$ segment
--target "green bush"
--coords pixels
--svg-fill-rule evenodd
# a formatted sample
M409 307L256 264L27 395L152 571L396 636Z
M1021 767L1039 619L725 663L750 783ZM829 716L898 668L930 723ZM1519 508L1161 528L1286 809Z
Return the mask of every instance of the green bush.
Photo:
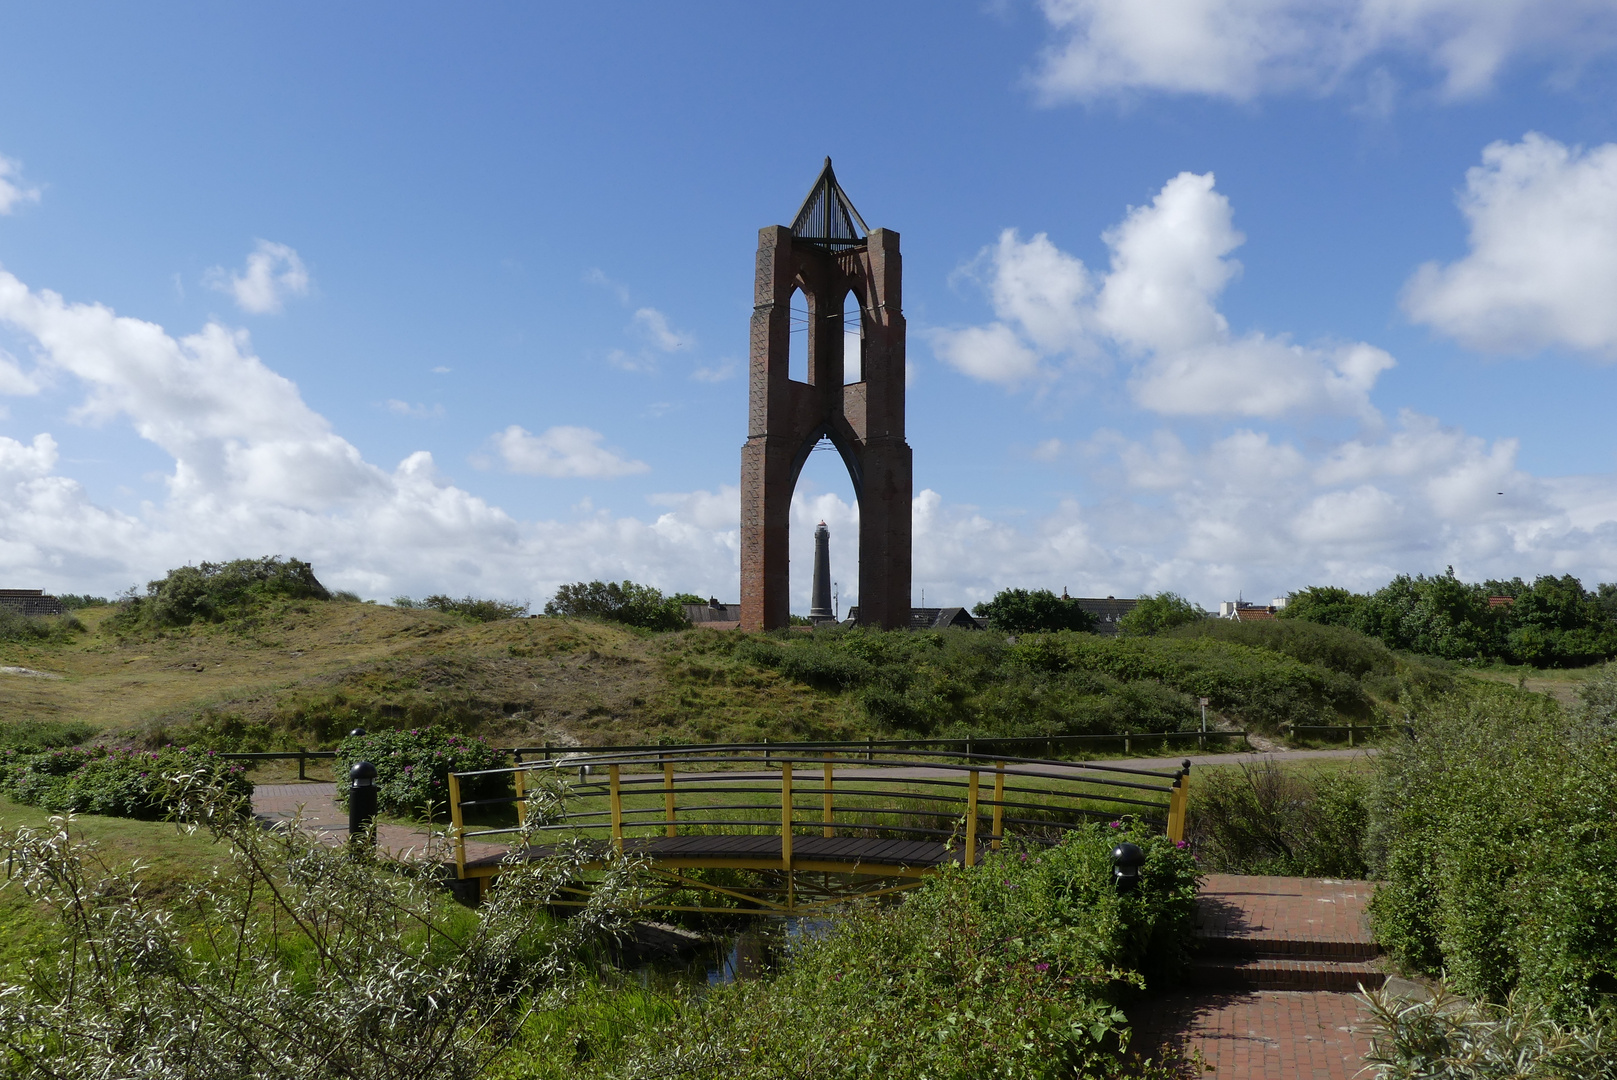
M0 727L0 749L9 749L30 752L74 746L88 741L96 735L98 729L83 721L21 720Z
M1354 772L1316 769L1301 773L1284 770L1271 759L1230 769L1209 769L1192 785L1189 826L1192 844L1206 869L1219 872L1289 876L1362 878L1368 873L1362 846L1369 815L1366 800L1369 778Z
M1095 617L1078 606L1075 600L1056 596L1049 589L1030 590L1018 588L1001 590L992 600L975 605L974 615L987 619L993 629L1007 633L1048 632L1063 630L1092 631L1095 626Z
M266 557L173 568L163 579L148 582L145 596L130 595L120 600L121 609L112 619L115 629L182 627L197 622L218 622L248 614L256 606L270 599L326 601L332 596L315 577L310 564L294 558Z
M435 610L462 616L476 622L491 622L527 616L529 605L467 596L458 600L442 594L432 594L418 601L404 595L392 599L392 606L404 609L423 610Z
M1170 986L1190 944L1197 869L1187 852L1161 837L1121 823L1074 832L1054 848L1008 846L978 867L949 869L930 879L897 906L859 908L834 920L821 937L802 937L775 977L713 988L700 999L685 1003L672 1021L635 1032L616 1056L586 1057L572 1067L574 1076L621 1076L628 1061L646 1075L684 1075L695 1078L856 1077L1040 1078L1114 1076L1122 1070L1118 1049L1127 1021L1119 1007L1130 990L1160 979ZM1140 844L1148 854L1137 892L1119 897L1113 883L1110 851L1121 838Z
M1540 1003L1517 994L1498 1006L1461 999L1444 988L1427 1001L1400 1001L1384 990L1367 993L1373 1047L1364 1059L1382 1080L1617 1080L1617 1031L1610 1016L1585 1015L1572 1027L1557 1022Z
M71 611L93 606L105 606L110 602L107 598L85 594L61 593L56 597L66 610Z
M595 617L650 630L671 630L684 628L689 624L678 598L666 598L656 588L625 581L620 583L593 582L562 585L544 610L546 615Z
M1366 846L1371 870L1382 881L1370 906L1377 938L1406 966L1446 974L1456 989L1467 996L1499 1002L1514 989L1549 1005L1563 1020L1575 1016L1600 993L1617 990L1617 729L1567 714L1547 699L1501 687L1477 687L1470 696L1439 699L1412 720L1413 738L1385 746L1377 760Z
M7 606L0 605L0 642L13 642L27 644L65 644L73 640L75 634L84 632L86 628L78 619L70 614L62 616L26 616Z
M14 750L0 751L0 789L19 802L58 812L88 813L150 820L166 817L174 810L173 779L182 774L207 781L248 801L254 788L241 766L220 759L211 751L169 746L159 750L94 746L66 748L31 753Z
M1125 636L1149 636L1206 620L1208 613L1189 600L1175 593L1164 591L1152 596L1141 596L1135 605L1118 622L1118 632Z
M1171 631L1169 636L1184 639L1203 637L1282 653L1304 664L1313 664L1360 680L1368 676L1391 676L1397 671L1398 660L1384 644L1352 629L1295 619L1246 622L1226 619L1204 619Z
M1400 575L1372 594L1356 594L1337 587L1313 587L1294 593L1280 615L1285 619L1348 627L1381 640L1388 648L1472 663L1500 661L1546 667L1582 666L1617 656L1617 586L1603 584L1587 592L1576 577L1541 575L1530 585L1518 578L1471 584L1456 579L1451 566L1444 575ZM1507 604L1490 603L1496 597L1511 598Z
M378 809L383 812L409 816L424 816L430 806L436 819L445 816L448 800L448 775L455 772L502 768L510 764L508 757L483 739L450 733L438 727L381 732L344 738L336 750L337 800L346 806L349 792L349 769L360 760L370 761L377 769ZM460 793L466 799L504 795L512 782L507 774L464 784Z

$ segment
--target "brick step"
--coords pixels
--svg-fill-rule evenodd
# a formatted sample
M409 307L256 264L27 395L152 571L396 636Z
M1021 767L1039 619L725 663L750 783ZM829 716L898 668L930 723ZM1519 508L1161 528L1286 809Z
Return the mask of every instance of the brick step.
M1380 988L1387 976L1373 964L1361 961L1335 961L1272 957L1251 959L1201 959L1190 964L1189 981L1203 987L1240 990L1356 992L1361 984L1367 989Z
M1195 940L1200 954L1207 957L1246 959L1271 958L1304 958L1347 962L1372 960L1381 954L1380 946L1372 941L1334 941L1252 936L1227 937L1198 935Z

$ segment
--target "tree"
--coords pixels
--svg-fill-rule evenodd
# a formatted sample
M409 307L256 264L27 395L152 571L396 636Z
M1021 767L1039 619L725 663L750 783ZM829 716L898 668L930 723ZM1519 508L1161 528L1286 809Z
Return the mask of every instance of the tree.
M545 615L586 616L600 618L650 630L672 630L689 625L677 598L665 598L658 589L628 581L620 583L593 582L562 585L545 608Z
M1277 613L1278 617L1296 619L1323 624L1359 629L1362 615L1367 598L1342 587L1316 586L1289 593L1287 605Z
M1095 617L1082 609L1075 600L1057 596L1047 589L1031 590L1013 588L1000 591L993 599L976 605L974 612L979 618L986 618L994 629L1010 633L1051 632L1062 630L1093 631L1095 623Z
M1118 621L1119 633L1128 636L1148 636L1195 622L1208 617L1208 613L1197 605L1176 593L1165 591L1152 596L1141 596L1133 608Z

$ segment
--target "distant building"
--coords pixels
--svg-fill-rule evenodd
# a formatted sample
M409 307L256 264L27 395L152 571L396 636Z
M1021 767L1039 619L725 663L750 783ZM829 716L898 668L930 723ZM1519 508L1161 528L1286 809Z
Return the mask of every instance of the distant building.
M962 607L931 608L911 607L909 629L914 630L929 630L953 628L970 629L986 629L985 623L973 617L967 609ZM859 609L857 605L848 608L847 616L842 625L850 627L857 625Z
M707 604L683 604L682 609L689 622L694 626L711 629L737 629L740 624L740 603L722 603L712 597Z
M1077 604L1079 608L1095 618L1093 633L1106 636L1115 636L1118 632L1118 621L1140 602L1136 599L1121 599L1111 596L1103 598L1070 598L1063 589L1063 597Z
M1219 618L1235 621L1258 621L1272 619L1287 605L1287 599L1283 597L1274 599L1265 605L1239 600L1220 603Z
M0 606L26 616L57 616L65 614L66 609L56 596L44 594L42 590L8 589L0 589Z

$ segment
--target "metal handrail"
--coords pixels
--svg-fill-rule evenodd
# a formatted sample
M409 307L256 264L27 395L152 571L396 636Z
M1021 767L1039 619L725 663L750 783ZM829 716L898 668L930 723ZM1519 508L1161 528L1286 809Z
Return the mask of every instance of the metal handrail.
M517 833L520 825L467 831L464 810L474 807L515 804L521 819L531 775L603 769L607 783L587 783L588 797L606 796L607 808L565 812L560 823L542 826L540 830L610 830L611 844L621 853L628 829L661 829L666 837L678 836L681 826L780 830L783 869L791 870L793 832L820 828L828 838L839 828L954 837L956 830L848 821L848 815L953 818L949 810L867 805L866 799L964 804L964 854L968 864L974 862L983 811L988 810L990 847L999 848L1007 824L1067 830L1079 826L1068 818L1106 818L1115 811L1094 809L1094 802L1122 807L1121 813L1139 815L1139 808L1166 810L1166 820L1154 818L1176 842L1184 838L1190 762L1172 772L1041 759L941 751L878 751L866 746L863 756L847 757L826 751L849 744L698 744L581 754L493 769L449 773L449 801L458 875L465 877L465 840ZM778 784L778 799L764 803L679 805L678 795L759 794ZM514 780L515 795L462 800L462 782L509 775ZM692 818L691 814L718 810L751 811L778 810L778 820ZM823 769L820 785L792 786L796 763ZM1095 792L1096 787L1166 794L1165 803ZM663 806L624 807L624 795L663 796ZM1055 812L1055 820L1006 815L1006 810ZM1006 786L1007 778L1039 778L1044 787ZM922 770L933 775L859 776L859 772L888 772ZM963 790L963 795L910 791L915 786ZM1005 798L1008 793L1039 794L1042 804ZM821 820L800 815L818 795ZM980 790L984 772L993 777L992 799ZM751 770L713 769L692 773L690 766L741 766ZM845 798L862 800L859 805L837 804L838 785ZM903 787L903 791L869 789L870 783ZM1065 780L1070 790L1049 787Z

